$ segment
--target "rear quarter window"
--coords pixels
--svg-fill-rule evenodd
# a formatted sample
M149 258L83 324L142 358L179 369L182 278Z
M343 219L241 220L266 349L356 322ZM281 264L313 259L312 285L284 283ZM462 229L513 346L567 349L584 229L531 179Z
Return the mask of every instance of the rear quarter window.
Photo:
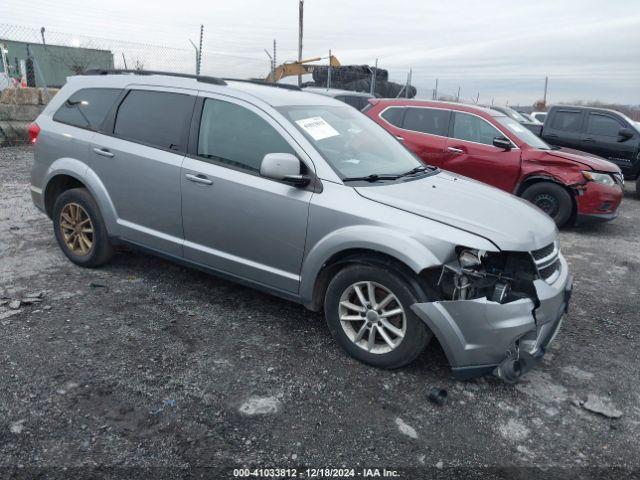
M101 125L109 111L122 91L122 89L94 88L79 90L70 96L55 113L53 117L54 121L86 129L97 130Z

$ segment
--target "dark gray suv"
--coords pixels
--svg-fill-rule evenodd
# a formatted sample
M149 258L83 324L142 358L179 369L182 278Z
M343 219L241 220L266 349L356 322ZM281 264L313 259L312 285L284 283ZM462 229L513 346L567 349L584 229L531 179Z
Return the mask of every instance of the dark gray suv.
M571 277L559 247L555 225L548 217L527 203L491 187L425 165L376 123L344 103L325 96L248 82L139 72L99 72L71 78L30 128L36 151L30 187L34 203L53 220L54 232L61 249L72 262L85 267L98 267L109 260L118 244L130 245L240 282L324 312L333 337L351 356L372 365L394 369L413 361L435 335L455 371L461 378L491 372L511 382L537 362L558 330L571 292Z

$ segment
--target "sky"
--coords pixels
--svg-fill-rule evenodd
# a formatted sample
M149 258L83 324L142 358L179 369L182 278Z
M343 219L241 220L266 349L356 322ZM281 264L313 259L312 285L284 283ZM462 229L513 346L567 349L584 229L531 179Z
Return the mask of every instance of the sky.
M460 86L462 98L488 103L529 105L543 96L545 75L549 77L548 103L597 100L625 104L640 104L640 10L638 0L540 0L524 2L489 0L479 1L381 0L305 0L303 57L326 56L330 48L343 64L372 64L377 57L380 68L389 69L391 79L404 82L410 68L420 97L430 97L437 78L439 94L456 95ZM278 62L297 59L298 0L212 0L152 1L111 0L98 2L91 0L0 0L0 38L7 24L30 28L36 33L43 25L53 38L59 32L80 37L87 35L115 41L140 42L183 49L190 63L193 49L188 39L198 40L200 24L205 27L203 71L229 76L247 73L254 75L268 73L269 61L263 49L272 49L273 38L278 42Z

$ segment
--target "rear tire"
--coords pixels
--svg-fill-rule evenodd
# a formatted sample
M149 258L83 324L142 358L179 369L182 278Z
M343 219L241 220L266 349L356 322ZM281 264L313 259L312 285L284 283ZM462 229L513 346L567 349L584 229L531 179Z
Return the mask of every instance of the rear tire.
M410 306L419 301L403 277L390 270L362 265L353 265L345 268L336 274L327 288L324 305L326 321L333 338L351 356L364 363L377 367L393 369L401 367L414 361L430 341L432 334L425 324L411 311ZM369 285L373 285L372 296ZM361 290L359 295L355 286ZM362 297L365 301L363 306Z
M573 203L570 193L563 187L557 184L549 182L540 182L529 187L522 193L521 197L539 208L553 219L559 229L566 224L572 215Z
M114 250L109 240L106 227L96 202L88 191L83 188L75 188L63 192L56 200L53 207L52 216L55 236L61 249L68 259L77 265L88 268L93 268L101 266L108 262L113 255Z

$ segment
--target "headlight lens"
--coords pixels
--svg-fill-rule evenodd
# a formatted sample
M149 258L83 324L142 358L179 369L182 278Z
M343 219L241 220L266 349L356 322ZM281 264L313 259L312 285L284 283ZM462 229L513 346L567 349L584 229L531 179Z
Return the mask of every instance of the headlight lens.
M460 250L459 249L458 258L460 265L463 269L478 269L481 265L481 256L479 251L474 249L468 249L464 248Z
M589 181L593 181L593 182L609 186L615 185L615 182L613 178L610 174L594 172L592 171L582 171L583 176Z

